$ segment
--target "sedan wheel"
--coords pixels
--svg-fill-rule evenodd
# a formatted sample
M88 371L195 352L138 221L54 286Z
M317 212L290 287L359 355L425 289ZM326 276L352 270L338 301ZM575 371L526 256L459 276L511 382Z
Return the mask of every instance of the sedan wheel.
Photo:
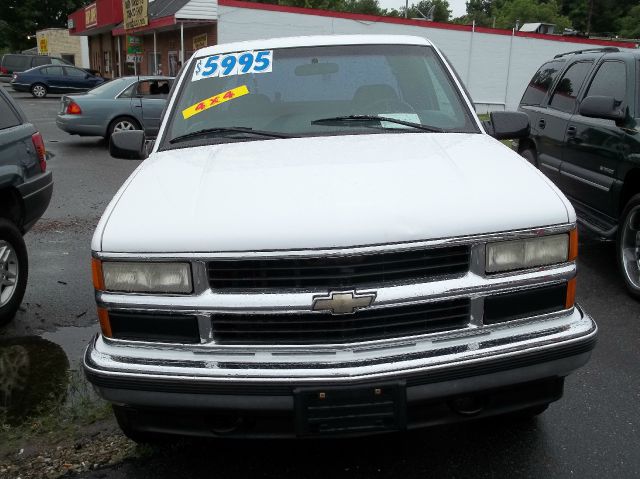
M632 296L640 300L640 195L635 195L627 204L621 217L618 234L617 245L618 262L627 287Z
M32 87L31 91L34 97L39 98L43 98L47 95L47 90L45 86L40 84L37 84Z
M114 125L113 132L117 132L133 130L138 130L137 126L128 120L120 120Z
M14 295L18 285L19 265L18 257L16 252L10 243L0 240L0 308L8 304Z

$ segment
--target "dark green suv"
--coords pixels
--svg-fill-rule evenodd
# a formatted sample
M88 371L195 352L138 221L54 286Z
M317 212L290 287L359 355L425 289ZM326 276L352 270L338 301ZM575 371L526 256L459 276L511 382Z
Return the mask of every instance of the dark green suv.
M46 153L43 138L33 124L29 122L22 111L4 88L0 87L0 327L13 318L21 302L26 288L28 273L28 257L23 235L32 227L47 209L52 195L53 185L52 174L47 169Z
M518 109L530 117L531 132L529 138L519 141L518 152L552 180L573 203L580 223L600 236L617 240L618 262L628 289L633 296L640 298L640 53L619 51L615 48L591 49L558 55L540 67L524 93Z

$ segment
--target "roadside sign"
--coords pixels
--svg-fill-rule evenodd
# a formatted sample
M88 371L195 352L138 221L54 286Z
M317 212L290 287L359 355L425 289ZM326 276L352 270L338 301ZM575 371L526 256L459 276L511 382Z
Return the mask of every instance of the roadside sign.
M127 54L143 54L143 49L142 38L140 37L133 36L127 35Z
M46 37L42 37L39 39L38 46L38 53L41 54L47 54L48 52L48 41Z
M128 54L127 53L126 60L127 62L132 63L141 63L142 61L142 55Z

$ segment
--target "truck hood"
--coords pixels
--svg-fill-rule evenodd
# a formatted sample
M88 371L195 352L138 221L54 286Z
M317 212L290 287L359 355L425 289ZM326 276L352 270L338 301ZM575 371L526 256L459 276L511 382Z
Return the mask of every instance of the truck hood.
M94 236L93 250L106 252L157 253L250 251L345 247L425 240L496 232L566 223L575 220L575 214L564 197L541 173L504 145L484 134L454 134L396 133L253 141L171 150L152 154L125 183L107 209Z

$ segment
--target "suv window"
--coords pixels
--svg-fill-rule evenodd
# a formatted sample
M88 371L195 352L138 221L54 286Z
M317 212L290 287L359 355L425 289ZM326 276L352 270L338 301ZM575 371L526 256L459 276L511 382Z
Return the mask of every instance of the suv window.
M544 64L533 77L526 90L522 98L521 103L522 105L539 106L542 102L556 78L564 63L560 61L553 61Z
M626 98L627 85L626 68L625 63L618 61L605 61L599 68L589 88L586 96L606 96L613 97L618 101L625 102Z
M21 121L5 97L0 93L0 130L20 125Z
M60 59L56 58L51 58L50 61L52 64L57 65L66 65L68 64L64 61Z
M43 56L38 56L33 59L33 66L39 66L46 65L50 63L50 61L49 57Z
M551 108L570 113L574 111L576 103L576 98L580 89L586 78L586 77L592 66L592 61L583 61L572 64L567 70L557 85L553 93L550 104Z
M30 58L26 56L22 55L4 55L2 65L7 68L14 69L26 69L30 67Z

